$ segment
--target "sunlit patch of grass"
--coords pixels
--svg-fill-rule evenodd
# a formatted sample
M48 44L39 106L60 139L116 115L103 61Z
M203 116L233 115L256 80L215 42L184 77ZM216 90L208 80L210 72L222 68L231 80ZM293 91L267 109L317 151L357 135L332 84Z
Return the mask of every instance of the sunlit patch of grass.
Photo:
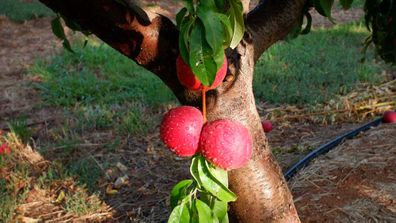
M331 99L336 95L343 95L351 91L358 84L364 82L376 83L380 79L378 75L382 67L373 60L373 55L369 53L366 64L359 61L363 56L360 51L362 47L362 41L369 35L363 24L357 23L350 24L338 25L328 29L322 28L314 30L308 35L301 36L289 42L281 42L274 45L263 54L256 67L254 81L254 88L255 94L258 100L264 100L276 104L294 104L307 106L325 102Z
M68 193L65 198L65 210L69 213L71 213L77 215L77 216L81 216L94 213L101 208L101 202L98 198L98 196L93 195L89 196L87 192L83 191L77 191L73 193Z
M30 73L41 77L43 82L36 86L41 90L44 101L51 105L68 106L81 105L93 105L108 106L138 101L143 102L150 106L153 106L173 101L175 98L167 87L154 75L103 43L99 45L89 42L84 49L76 48L76 54L65 52L60 55L54 57L49 63L43 62L38 62L31 68Z

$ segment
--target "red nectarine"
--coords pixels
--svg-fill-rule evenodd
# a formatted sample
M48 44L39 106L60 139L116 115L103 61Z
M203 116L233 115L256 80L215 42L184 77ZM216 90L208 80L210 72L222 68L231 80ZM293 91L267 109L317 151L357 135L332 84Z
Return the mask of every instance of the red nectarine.
M264 132L267 132L265 133L272 131L273 127L272 123L270 123L272 122L268 120L264 120L263 122L262 120L262 125Z
M177 58L176 66L177 76L181 84L187 88L191 90L199 90L202 88L202 84L194 74L188 64L185 63L180 55ZM214 89L219 86L222 82L227 72L228 65L226 57L224 57L224 60L223 64L219 70L217 71L216 76L214 82L207 88L210 89Z
M386 123L392 123L396 122L396 112L391 110L390 111L386 111L383 115L383 122Z
M239 168L246 164L251 157L252 153L252 139L248 129L238 122L223 119L207 123L202 130L199 145L200 151L203 157L205 157L208 161L221 168L228 170Z
M170 150L180 156L192 156L197 152L199 143L200 135L202 129L203 123L203 117L201 111L196 108L189 106L182 106L172 109L165 115L161 124L160 131L160 136L163 142L167 145Z

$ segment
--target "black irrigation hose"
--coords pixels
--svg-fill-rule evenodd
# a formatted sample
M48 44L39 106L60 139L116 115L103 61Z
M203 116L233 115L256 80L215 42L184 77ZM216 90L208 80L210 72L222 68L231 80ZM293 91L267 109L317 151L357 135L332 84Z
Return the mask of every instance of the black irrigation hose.
M379 118L366 124L356 129L339 136L333 140L319 147L311 152L287 170L284 176L287 180L291 179L296 173L297 171L306 166L315 158L321 155L326 153L337 146L338 145L345 139L350 139L354 137L360 133L380 124L382 122L382 118Z

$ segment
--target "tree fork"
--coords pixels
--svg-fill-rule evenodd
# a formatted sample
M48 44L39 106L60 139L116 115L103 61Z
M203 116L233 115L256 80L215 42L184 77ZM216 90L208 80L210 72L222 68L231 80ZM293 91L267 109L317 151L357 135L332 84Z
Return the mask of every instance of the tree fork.
M244 167L230 172L230 187L238 196L238 200L231 204L234 214L239 222L255 223L260 222L300 222L289 190L279 167L273 157L261 126L260 118L256 109L252 86L254 64L260 54L270 45L284 36L302 12L288 13L288 17L281 16L278 23L269 22L263 22L264 18L272 21L279 17L278 11L271 13L261 4L247 18L248 34L239 46L228 55L230 72L233 78L228 78L218 89L207 92L207 115L208 121L225 118L241 122L249 129L254 141L254 148L252 160ZM178 31L170 20L160 15L145 15L135 9L124 5L112 0L39 0L50 8L66 17L75 21L83 28L90 31L112 47L160 77L170 88L182 104L199 105L201 101L200 94L185 89L178 81L176 74L176 59L178 52L178 47L177 43ZM287 11L289 6L294 9L302 8L301 4L284 3L289 1L266 0L279 8ZM260 40L260 34L272 33L271 37L263 40L268 41L264 47L256 49L258 45L265 43ZM286 23L287 27L280 27ZM304 0L294 2L304 2Z

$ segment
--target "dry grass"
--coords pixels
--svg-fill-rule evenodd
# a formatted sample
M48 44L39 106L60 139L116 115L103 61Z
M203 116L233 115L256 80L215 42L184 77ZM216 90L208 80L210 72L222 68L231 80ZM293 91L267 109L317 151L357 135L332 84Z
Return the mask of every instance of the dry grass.
M354 91L344 96L339 96L325 104L320 104L310 108L299 108L295 106L283 106L275 108L271 108L266 110L269 119L279 122L308 122L325 125L346 122L357 122L369 119L382 114L384 111L396 108L396 79L389 80L379 85L369 85L365 84L360 86Z
M46 160L29 145L25 144L13 133L8 133L0 137L0 144L6 143L11 149L9 154L0 154L1 164L0 178L5 182L5 188L0 189L8 191L9 199L15 201L14 206L10 206L9 210L4 209L0 210L3 216L7 216L11 222L65 222L92 221L99 222L112 216L112 211L110 207L105 204L95 195L89 195L83 187L77 185L73 178L56 179L49 176L55 168L60 172L58 164L51 163ZM5 212L12 212L7 214Z

